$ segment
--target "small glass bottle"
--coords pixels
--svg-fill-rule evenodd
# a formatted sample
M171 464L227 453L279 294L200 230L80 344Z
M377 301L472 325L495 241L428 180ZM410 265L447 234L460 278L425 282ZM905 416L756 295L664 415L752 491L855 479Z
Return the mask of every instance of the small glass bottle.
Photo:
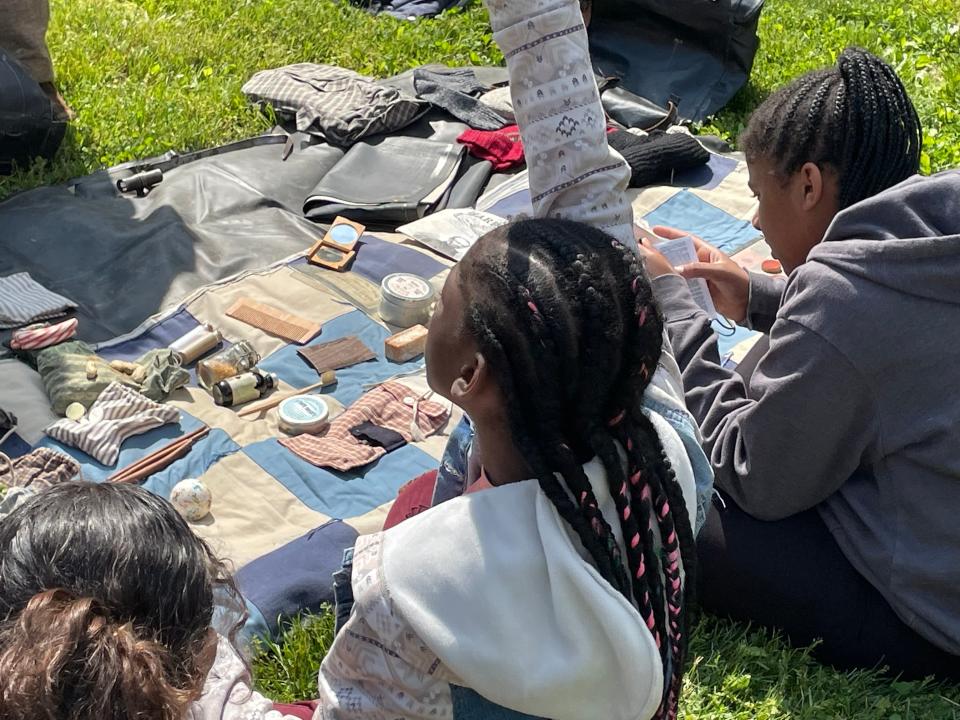
M244 339L208 358L201 360L197 365L197 374L201 385L210 391L221 380L250 371L260 360L260 356L250 343Z
M255 400L261 397L268 391L276 387L279 381L277 375L254 368L252 371L221 380L213 386L212 392L215 403L220 406L233 407Z

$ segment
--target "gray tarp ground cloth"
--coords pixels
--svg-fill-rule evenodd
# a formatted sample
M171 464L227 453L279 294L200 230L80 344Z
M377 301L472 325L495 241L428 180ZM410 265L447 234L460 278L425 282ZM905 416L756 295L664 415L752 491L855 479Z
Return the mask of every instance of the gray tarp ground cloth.
M40 284L78 303L79 339L95 343L132 331L148 317L176 303L200 287L278 261L310 247L321 234L317 225L304 217L303 206L306 197L343 155L343 151L298 134L293 152L283 161L285 134L277 133L198 153L167 156L121 166L60 185L23 192L0 203L0 276L27 270ZM118 192L116 180L148 167L162 167L164 179L143 197ZM408 134L451 142L466 127L429 116L408 128ZM0 341L7 341L10 332L3 332Z

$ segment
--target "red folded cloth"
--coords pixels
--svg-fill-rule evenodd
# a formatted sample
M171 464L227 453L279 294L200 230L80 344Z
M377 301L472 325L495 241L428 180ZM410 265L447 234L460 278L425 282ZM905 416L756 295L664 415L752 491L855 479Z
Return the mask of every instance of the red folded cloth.
M313 715L318 703L317 701L300 701L296 703L288 704L274 703L273 709L283 714L288 715L305 720L312 720Z
M438 471L434 469L410 481L400 488L398 495L387 515L382 529L386 530L415 515L431 507Z
M499 130L489 131L484 131L473 129L467 129L458 138L458 142L466 145L470 154L481 159L490 161L494 170L499 171L507 170L524 163L523 147L518 125L510 125Z

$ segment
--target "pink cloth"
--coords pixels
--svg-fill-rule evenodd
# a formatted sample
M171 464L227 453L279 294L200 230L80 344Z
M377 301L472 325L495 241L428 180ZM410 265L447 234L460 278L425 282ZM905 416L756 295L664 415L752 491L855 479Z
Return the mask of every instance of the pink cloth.
M281 439L280 443L311 464L345 471L369 464L386 454L384 448L362 443L350 433L350 429L362 423L367 422L397 432L408 442L413 441L414 421L422 436L433 435L446 421L450 411L438 403L420 399L413 391L400 383L387 382L368 392L332 421L326 435L322 437L306 434L287 439Z
M273 709L282 714L303 720L312 720L315 709L317 705L317 701L300 701L296 703L288 704L274 703Z

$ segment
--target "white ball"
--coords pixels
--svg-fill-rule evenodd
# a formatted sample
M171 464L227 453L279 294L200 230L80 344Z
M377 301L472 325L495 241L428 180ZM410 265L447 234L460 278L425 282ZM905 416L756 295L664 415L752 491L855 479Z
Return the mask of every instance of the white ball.
M185 479L175 485L171 492L170 501L176 510L189 522L196 522L201 520L209 514L212 502L212 495L205 483L198 479Z

